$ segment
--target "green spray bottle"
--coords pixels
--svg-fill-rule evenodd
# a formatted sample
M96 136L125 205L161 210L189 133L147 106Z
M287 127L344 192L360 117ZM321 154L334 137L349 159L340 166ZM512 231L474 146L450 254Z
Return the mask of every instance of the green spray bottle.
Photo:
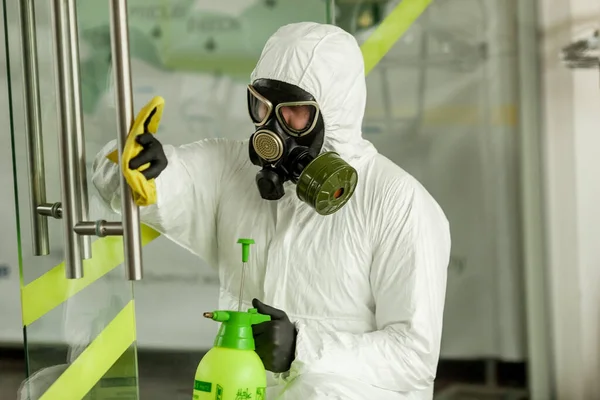
M266 400L266 372L262 361L256 353L252 329L252 325L262 323L270 320L270 316L260 314L253 308L245 312L241 312L241 305L239 311L217 311L205 313L204 317L212 319L221 323L213 348L203 357L196 371L193 394L193 400ZM242 256L243 266L241 291L243 291L244 271L248 261L250 244L255 242L251 239L241 239L237 242L242 244Z

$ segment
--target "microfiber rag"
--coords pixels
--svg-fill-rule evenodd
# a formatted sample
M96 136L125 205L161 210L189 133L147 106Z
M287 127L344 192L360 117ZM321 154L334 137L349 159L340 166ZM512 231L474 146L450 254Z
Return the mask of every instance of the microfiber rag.
M156 96L138 113L128 135L122 155L121 166L122 172L131 189L135 203L139 206L148 206L156 203L157 199L156 188L156 184L154 179L147 180L141 172L148 168L150 164L146 163L136 170L129 169L129 162L141 152L144 148L136 140L137 136L146 133L156 134L159 126L163 111L165 101L162 97ZM116 149L106 157L115 163L118 163L118 152Z

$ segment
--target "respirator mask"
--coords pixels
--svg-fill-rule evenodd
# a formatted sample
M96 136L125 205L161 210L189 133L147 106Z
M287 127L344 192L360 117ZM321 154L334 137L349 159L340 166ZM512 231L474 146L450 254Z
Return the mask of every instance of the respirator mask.
M289 180L295 184L298 198L315 209L318 214L329 215L340 209L353 195L358 179L356 170L348 164L336 152L327 152L319 154L323 146L325 135L325 126L319 106L311 94L294 85L272 79L258 79L248 86L248 110L256 129L249 141L249 155L252 163L262 168L256 175L256 183L262 198L268 200L279 200L285 194L283 183Z

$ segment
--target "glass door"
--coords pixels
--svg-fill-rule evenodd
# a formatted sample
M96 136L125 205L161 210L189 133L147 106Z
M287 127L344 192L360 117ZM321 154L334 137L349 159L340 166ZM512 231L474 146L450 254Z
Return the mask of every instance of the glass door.
M246 92L251 73L269 36L284 24L302 21L328 22L328 0L304 0L301 7L296 0L229 0L225 1L155 0L128 0L134 105L137 111L154 96L162 96L166 102L157 138L166 144L181 145L208 138L248 139L254 129L247 112ZM161 236L144 246L144 279L135 283L140 398L145 400L190 399L196 368L203 354L212 347L219 325L202 317L202 312L217 308L219 293L219 278L215 268ZM86 83L96 94L87 114L89 126L86 136L91 158L111 139L106 126L115 111L109 60L105 59L110 49L108 14L101 2L81 1L78 6L82 46L85 41L96 50L81 63L102 71L95 79Z
M132 281L141 279L141 237L150 240L157 235L139 224L131 196L128 192L123 196L123 217L108 215L94 200L92 185L88 185L95 147L90 142L94 129L87 112L95 100L94 87L105 85L109 75L100 68L111 62L116 73L114 93L120 98L119 108L103 122L102 131L106 141L127 133L133 110L131 98L126 10L126 1L94 2L104 9L103 18L112 25L108 39L118 45L115 52L81 45L82 28L78 21L77 3L73 0L39 1L28 0L3 1L9 100L19 252L23 327L27 361L27 378L20 388L18 399L138 399L135 312ZM102 59L90 65L89 52ZM88 60L88 64L78 62L80 58Z
M153 96L162 96L166 103L159 134L168 144L183 144L209 137L248 138L250 128L246 108L246 83L268 37L284 24L300 21L327 22L332 1L306 0L300 8L294 0L225 2L181 0L111 0L106 2L65 0L3 0L7 49L7 72L13 159L5 168L14 170L20 262L22 308L28 375L19 392L19 399L189 399L195 371L200 355L211 347L217 326L201 318L201 311L216 306L218 295L218 276L215 270L147 227L136 222L135 212L121 216L106 207L91 181L92 163L107 143L123 135L126 124ZM125 236L96 237L96 227L103 227ZM135 253L137 226L143 254ZM159 368L155 356L158 352L166 360ZM143 280L136 276L143 262ZM182 353L190 363L180 363Z

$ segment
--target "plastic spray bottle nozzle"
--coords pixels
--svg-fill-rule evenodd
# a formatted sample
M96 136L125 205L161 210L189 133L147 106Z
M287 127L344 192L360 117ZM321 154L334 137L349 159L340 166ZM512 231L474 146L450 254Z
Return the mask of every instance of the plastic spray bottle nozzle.
M247 262L248 262L250 250L250 245L255 243L256 242L252 239L246 239L240 238L237 243L242 244L242 262L246 263Z
M202 315L206 318L211 319L218 322L224 322L229 320L230 316L229 312L225 311L215 311L213 312L206 312Z
M258 313L257 309L253 308L246 312L242 312L222 310L204 313L204 316L218 322L222 322L218 333L214 343L214 346L221 347L250 350L254 350L254 343L252 325L260 324L271 320L270 316Z

